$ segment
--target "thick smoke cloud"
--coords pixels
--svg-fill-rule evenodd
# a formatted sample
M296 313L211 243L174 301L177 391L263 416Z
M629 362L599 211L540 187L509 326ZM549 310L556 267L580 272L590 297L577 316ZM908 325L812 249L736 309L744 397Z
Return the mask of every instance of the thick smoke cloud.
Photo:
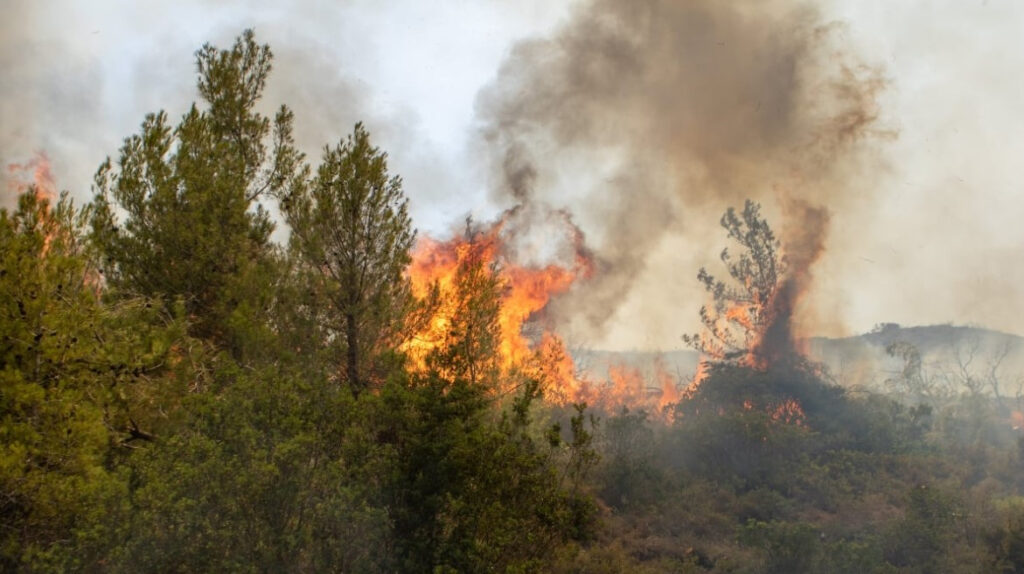
M665 315L666 284L646 285L650 256L665 242L684 235L696 258L720 250L725 237L713 227L724 208L750 198L763 202L775 223L791 231L783 235L810 244L787 246L792 250L820 253L827 235L828 210L841 209L853 191L864 192L861 168L866 142L878 135L876 96L885 85L880 73L842 49L842 26L826 21L814 8L790 1L721 2L713 0L594 0L578 5L568 24L551 37L518 44L477 102L482 136L494 167L496 195L513 203L545 203L577 211L595 245L598 270L593 280L559 302L557 312L568 321L587 316L583 330L596 339L624 300L648 294L652 305L636 320L653 326ZM600 176L580 180L567 177L568 167L579 173L581 164ZM674 303L696 309L699 298ZM798 270L802 287L808 282L809 270ZM705 258L683 275L689 279ZM803 218L811 212L819 216L812 222Z
M696 1L525 0L469 3L460 0L333 3L215 2L199 0L157 4L115 0L92 2L7 0L0 28L0 170L30 161L40 151L50 158L57 187L87 201L92 172L151 111L165 109L176 118L195 97L193 52L206 41L225 47L248 26L278 54L265 101L270 111L282 102L296 109L296 134L312 158L363 119L406 183L417 225L424 233L444 234L470 210L481 221L517 201L513 188L535 203L570 209L600 256L601 273L585 289L559 302L558 316L595 345L672 348L697 327L696 311L704 297L693 275L702 264L713 270L726 238L716 224L725 207L758 198L777 231L799 217L783 218L786 195L832 211L823 255L813 266L812 290L801 310L815 309L815 333L864 332L880 321L921 324L956 320L1021 333L1021 248L1019 160L1024 144L1022 113L1024 4L1012 0L868 2L766 0ZM479 196L484 188L498 189L499 208ZM13 199L0 181L0 205ZM465 133L474 120L476 138L465 142ZM514 38L537 37L510 50ZM875 63L885 63L885 86Z

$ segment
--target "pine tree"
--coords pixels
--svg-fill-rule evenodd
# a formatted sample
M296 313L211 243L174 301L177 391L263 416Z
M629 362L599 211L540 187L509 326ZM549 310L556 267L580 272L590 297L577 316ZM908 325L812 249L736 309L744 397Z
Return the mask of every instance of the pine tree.
M136 446L156 439L158 419L172 415L173 409L153 387L172 387L163 380L183 356L172 349L183 341L183 324L156 318L157 310L146 300L124 300L108 306L100 300L98 277L89 266L80 217L65 195L53 206L32 189L21 196L16 211L0 210L0 525L0 571L80 569L90 558L90 548L101 545L88 529L127 501L126 485L111 464Z
M722 251L720 257L731 279L730 284L716 278L703 267L699 270L698 278L712 298L713 307L701 306L700 315L704 330L702 334L684 335L685 342L707 356L720 360L734 360L745 355L764 333L771 319L771 302L786 271L786 261L781 252L781 244L765 219L761 217L759 203L747 200L741 213L730 207L721 218L721 225L727 232L729 238L737 242L742 248L737 258L727 248Z
M386 350L397 345L402 324L411 302L410 288L404 272L410 260L409 252L415 237L410 220L400 177L388 175L386 154L370 144L368 131L358 123L352 134L332 148L326 148L315 178L308 186L297 186L281 201L292 230L292 244L316 273L317 290L328 310L323 319L328 328L328 339L337 341L345 353L341 374L356 394L382 379L384 368L382 358Z
M501 338L499 321L502 293L505 286L496 263L488 262L484 256L488 246L475 238L471 223L467 220L466 245L467 253L456 271L450 304L452 308L444 345L440 346L428 359L429 363L441 376L450 380L464 380L474 385L481 385L497 391L501 372L499 359Z
M237 352L242 325L266 305L258 288L271 252L269 238L274 225L258 199L277 194L303 175L303 157L292 145L292 112L282 105L273 122L256 111L271 67L272 55L268 46L256 44L252 31L246 31L228 51L206 45L197 52L198 88L204 105L194 104L174 128L163 111L147 116L139 133L126 139L115 167L109 158L100 168L95 179L93 238L102 253L104 270L110 285L126 293L162 297L168 304L181 298L194 325L193 333Z

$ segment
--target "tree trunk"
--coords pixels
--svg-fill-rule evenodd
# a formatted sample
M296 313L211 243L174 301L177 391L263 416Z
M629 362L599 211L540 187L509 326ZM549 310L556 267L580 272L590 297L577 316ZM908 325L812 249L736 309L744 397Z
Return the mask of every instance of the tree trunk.
M358 365L358 332L356 318L355 314L349 313L345 315L346 322L347 362L347 379L353 394L358 397L359 393L363 390L363 386L359 376Z

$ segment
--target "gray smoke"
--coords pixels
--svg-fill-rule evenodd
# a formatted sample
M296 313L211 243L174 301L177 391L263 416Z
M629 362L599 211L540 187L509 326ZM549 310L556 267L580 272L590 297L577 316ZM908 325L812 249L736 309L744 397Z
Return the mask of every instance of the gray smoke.
M565 318L586 316L587 327L597 338L623 300L651 293L651 300L663 304L666 286L641 283L651 255L666 240L683 235L703 254L719 251L725 236L713 227L724 208L750 198L763 202L769 214L784 214L791 199L840 210L854 187L862 188L860 161L865 142L878 134L876 96L885 85L880 73L843 49L841 25L825 21L814 8L797 1L633 0L593 0L577 5L568 23L551 37L518 43L478 102L481 136L494 169L497 196L513 203L536 202L569 207L588 223L597 258L595 278L558 302L556 311ZM575 182L565 176L566 169L583 166L602 176ZM636 318L654 325L665 311L652 304L650 316ZM703 260L681 275L689 282ZM776 222L777 226L799 227L799 220ZM678 301L677 306L699 307L699 301ZM819 245L825 237L809 239Z
M0 186L0 207L10 207L15 204L17 187L11 179L24 184L24 178L13 165L26 163L43 154L60 157L81 157L88 147L79 134L100 132L100 63L87 53L69 53L59 60L52 57L60 43L55 31L49 29L45 11L26 1L16 0L5 4L3 21L0 25L0 172L5 183ZM77 166L54 166L54 174L58 184Z
M70 190L78 203L91 200L90 178L106 155L115 157L124 138L137 132L145 114L165 109L174 124L196 99L194 53L205 42L227 49L245 28L255 29L257 42L268 43L276 56L260 110L271 116L284 103L296 112L295 133L298 146L317 164L324 146L334 144L350 132L357 121L365 122L376 144L389 152L392 171L403 176L414 199L429 208L454 187L452 171L444 166L414 112L398 103L381 103L373 87L353 72L353 63L375 58L366 40L379 31L368 30L364 21L376 13L357 6L320 7L296 5L283 12L275 2L255 2L243 8L205 0L189 0L171 5L113 7L108 3L36 2L13 0L5 3L0 38L0 171L12 164L24 164L42 151L50 158L58 188ZM0 205L14 205L14 195L0 180Z

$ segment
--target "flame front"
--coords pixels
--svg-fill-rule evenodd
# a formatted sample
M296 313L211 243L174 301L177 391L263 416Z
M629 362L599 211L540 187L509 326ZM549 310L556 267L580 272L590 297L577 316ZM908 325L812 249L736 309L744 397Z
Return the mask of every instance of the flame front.
M9 194L16 196L26 191L30 186L34 186L41 197L52 203L56 196L56 185L51 169L49 159L45 152L35 152L31 159L23 163L12 163L7 166L7 178L6 185Z
M679 379L668 372L663 359L654 360L651 374L645 377L641 369L623 365L611 365L608 370L608 382L594 391L594 399L597 404L609 412L625 408L643 408L650 409L655 417L670 421L673 415L673 407L684 396Z
M639 369L619 365L610 367L606 381L594 382L582 378L563 340L553 329L546 315L547 307L555 297L567 293L576 282L589 277L594 267L582 244L582 237L574 226L568 226L575 252L570 264L521 265L515 260L505 243L509 219L505 218L481 230L456 236L446 242L423 236L412 251L407 273L414 296L421 300L436 298L429 317L418 323L418 327L401 346L414 371L425 372L428 368L428 356L450 344L446 338L458 310L457 279L460 267L468 264L472 258L496 272L501 285L500 306L498 317L498 363L504 376L519 372L543 382L547 399L556 404L583 402L611 411L624 407L649 409L657 415L669 412L668 407L678 402L682 394L676 377L670 375L662 362L656 362L651 377L645 377Z
M500 220L485 230L459 236L444 242L428 237L422 238L412 252L412 261L407 270L413 294L421 300L429 298L437 289L437 303L432 314L419 330L406 340L401 348L410 359L414 369L421 371L427 369L427 357L433 352L447 346L446 335L460 304L456 292L456 279L459 269L475 256L486 267L495 267L501 286L500 306L498 318L498 361L503 372L507 374L515 370L540 378L545 382L553 399L560 402L579 400L583 386L576 378L574 365L561 339L543 325L540 316L553 297L566 292L578 278L586 274L588 267L578 264L571 268L552 263L541 267L520 265L510 259L504 251L501 236L504 220ZM523 333L527 324L545 329L538 336L529 337Z

